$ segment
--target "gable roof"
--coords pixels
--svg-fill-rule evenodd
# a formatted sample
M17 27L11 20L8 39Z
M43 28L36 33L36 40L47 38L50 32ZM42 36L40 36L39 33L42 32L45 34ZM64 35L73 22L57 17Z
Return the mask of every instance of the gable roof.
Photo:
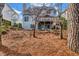
M3 19L10 21L13 19L11 18L15 18L19 16L17 12L11 8L8 4L5 4L5 5L2 11Z

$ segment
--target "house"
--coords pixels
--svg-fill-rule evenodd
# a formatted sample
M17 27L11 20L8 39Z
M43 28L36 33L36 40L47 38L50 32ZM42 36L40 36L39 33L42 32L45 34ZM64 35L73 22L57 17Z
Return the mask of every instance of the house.
M2 14L2 10L4 7L4 3L0 3L0 17Z
M38 17L37 29L45 30L49 30L54 28L55 25L56 27L57 23L59 25L60 24L59 19L58 17L48 16L42 16Z
M68 7L62 14L61 16L65 18L66 20L70 19L68 17L68 12L69 14L68 9Z
M57 17L55 17L51 15L55 9L53 9L49 7L44 6L42 7L36 7L30 8L26 8L26 6L27 5L23 4L23 22L22 26L24 29L28 29L29 30L34 29L35 25L36 27L37 31L38 29L41 30L48 30L52 28L53 28L54 24L57 25L55 23L57 22L55 22L56 20L59 24L58 20L59 22L59 18ZM35 24L35 23L36 23L37 24Z
M3 19L7 20L11 22L11 25L15 25L13 24L17 22L19 18L19 14L7 4L6 3L2 11Z
M0 3L0 27L2 23L2 11L4 7L4 3Z

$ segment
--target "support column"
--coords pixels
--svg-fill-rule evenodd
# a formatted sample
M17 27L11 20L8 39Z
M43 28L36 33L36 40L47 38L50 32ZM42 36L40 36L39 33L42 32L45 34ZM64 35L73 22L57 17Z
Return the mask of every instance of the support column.
M38 21L36 25L36 30L38 30Z

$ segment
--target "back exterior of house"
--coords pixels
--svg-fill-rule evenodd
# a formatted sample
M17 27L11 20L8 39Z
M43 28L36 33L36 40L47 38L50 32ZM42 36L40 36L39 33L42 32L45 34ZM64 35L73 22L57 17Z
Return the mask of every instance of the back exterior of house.
M24 8L23 8L23 23L22 26L24 29L28 29L28 30L34 29L34 26L37 30L48 30L54 28L54 25L56 25L57 24L59 26L59 22L58 22L59 19L58 17L53 17L53 16L51 16L52 10L50 10L51 9L44 6L44 8L42 10L40 10L42 8L38 7L36 8L34 10L30 8L30 9L25 8L26 6L25 6L25 3L24 6L23 6ZM37 15L39 15L38 17ZM37 10L37 11L34 11ZM37 11L39 11L37 12ZM55 23L57 23L55 24ZM40 11L41 11L41 12ZM38 12L39 12L39 13ZM38 14L37 14L38 13Z

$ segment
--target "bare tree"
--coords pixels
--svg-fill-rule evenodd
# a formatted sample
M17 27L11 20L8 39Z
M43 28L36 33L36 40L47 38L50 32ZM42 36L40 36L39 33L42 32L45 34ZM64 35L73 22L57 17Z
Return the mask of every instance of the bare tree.
M43 3L42 6L43 7L37 8L39 7L33 8L33 12L32 13L36 16L34 20L35 20L35 25L33 35L34 38L35 36L36 29L36 25L38 21L39 20L37 20L43 10L46 10L47 13L46 14L47 16L49 12L50 14L50 10L51 12L52 10L55 15L57 11L56 11L54 7L49 7L49 8L45 6L47 4ZM43 16L44 16L44 15L43 14Z
M39 10L36 6L34 9L33 7L31 13L32 11L33 15L35 15L34 22L35 20L34 24L33 35L33 37L37 37L35 35L36 29L37 19L41 12L41 11L40 7Z
M56 3L55 6L57 7L56 12L58 12L58 16L60 21L60 38L63 39L63 27L62 29L63 26L61 18L62 12L63 14L62 7L62 3Z
M34 21L35 19L35 25L34 23L35 27L34 25L33 37L37 37L35 35L36 31L36 27L38 19L38 18L40 15L45 6L45 4L43 4L43 6L39 8L37 7L33 8L32 11L32 12L35 16Z
M59 14L60 26L61 27L60 32L60 38L63 39L63 27L62 29L63 25L61 20L62 8L62 4L59 5L60 9Z

